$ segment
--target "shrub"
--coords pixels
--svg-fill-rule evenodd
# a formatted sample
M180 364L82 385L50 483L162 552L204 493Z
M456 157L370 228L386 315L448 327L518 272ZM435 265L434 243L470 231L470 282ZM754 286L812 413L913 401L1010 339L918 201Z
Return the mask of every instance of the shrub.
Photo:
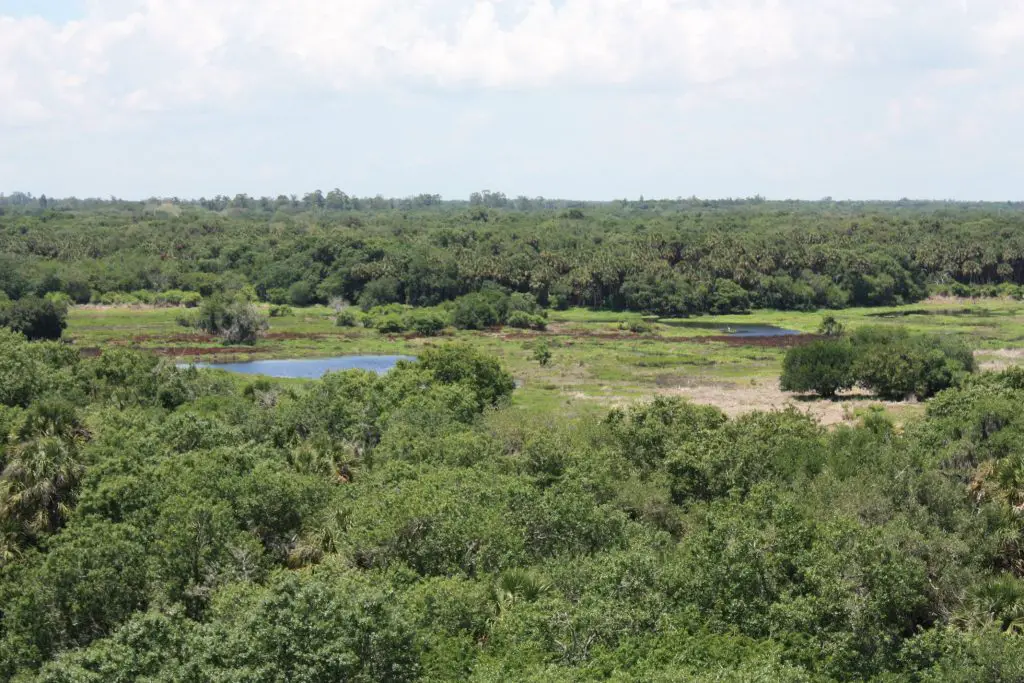
M420 335L425 336L437 336L444 330L447 325L446 319L440 314L434 311L417 311L408 315L406 321L406 325Z
M481 407L496 404L510 395L515 387L514 379L501 366L498 360L493 357L483 354L471 346L463 344L449 344L436 348L427 349L419 358L419 366L434 376L438 381L448 384L462 384L473 390Z
M183 292L180 301L181 305L187 308L194 308L199 306L202 301L202 296L197 292Z
M288 291L288 302L295 306L303 307L308 306L315 302L316 297L313 286L304 281L299 281L291 285Z
M364 288L358 299L359 306L364 311L368 311L372 308L393 303L401 302L400 289L400 283L395 278L381 278L369 282Z
M645 334L650 332L654 329L652 325L642 320L633 320L629 321L624 321L619 324L619 330L628 331L637 334Z
M823 318L818 330L818 334L830 337L841 337L845 329L842 323L836 320L834 316L828 315Z
M715 282L709 298L710 311L715 314L722 314L746 312L750 306L749 295L741 286L731 280L720 279Z
M293 309L287 305L272 305L269 310L269 316L272 318L287 317L293 315Z
M356 327L358 324L358 319L356 314L352 309L346 308L339 311L336 317L336 326L341 327Z
M501 319L493 297L481 292L461 296L455 303L452 316L453 325L459 329L472 330L479 330L499 325Z
M509 315L506 324L512 328L539 330L545 330L547 322L542 316L533 314L519 310L514 310Z
M790 349L784 358L781 384L782 390L800 392L813 391L823 397L832 397L840 390L849 388L854 385L853 373L854 355L852 345L846 340L823 340Z
M408 330L406 319L405 317L394 313L390 313L374 320L373 325L381 334L397 334L402 333Z
M220 336L226 344L242 344L253 345L268 327L266 319L259 312L252 303L241 298L228 301L218 295L205 300L196 318L195 326L209 333Z
M177 306L180 305L185 294L185 292L178 290L167 290L156 295L154 301L158 304L165 304L173 306Z
M49 339L59 339L67 325L66 319L67 311L66 305L53 301L32 296L20 299L6 304L0 307L0 325L22 334L30 340Z
M523 312L531 314L540 314L542 311L534 296L530 294L518 293L512 293L506 299L503 307L506 312L506 317L510 317L513 312Z
M281 288L272 288L267 291L266 298L271 304L282 305L289 303L289 295L288 290Z
M903 329L862 328L853 335L852 339L855 356L854 375L860 384L885 399L901 400L910 396L925 399L942 390L958 384L964 376L974 371L976 367L971 349L956 339L931 335L912 335Z
M51 302L60 307L69 308L73 303L72 298L67 294L63 292L49 292L43 298Z
M533 359L539 363L542 367L546 367L550 362L552 357L552 353L549 346L546 341L543 341L534 348L533 355Z

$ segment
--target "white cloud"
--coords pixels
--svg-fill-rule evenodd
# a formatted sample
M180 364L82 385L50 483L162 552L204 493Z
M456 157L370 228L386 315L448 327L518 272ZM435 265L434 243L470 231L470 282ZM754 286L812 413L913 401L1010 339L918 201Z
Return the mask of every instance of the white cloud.
M185 104L216 103L251 93L271 93L293 87L341 90L372 87L531 88L579 86L639 86L680 90L699 84L726 84L722 92L738 92L781 77L797 83L825 70L860 64L879 66L903 58L937 62L1006 56L1024 37L1024 13L1011 2L964 0L941 0L924 6L909 0L427 0L410 3L387 0L349 0L329 3L318 0L94 0L81 20L58 26L39 19L0 19L0 123L28 123L62 117L98 119ZM943 69L967 68L967 64L945 63Z
M39 191L150 192L162 188L173 194L228 192L236 182L276 192L282 182L295 191L319 180L374 193L398 183L402 191L420 191L443 179L460 188L476 189L478 183L511 191L576 192L583 197L666 186L668 195L707 191L841 196L844 182L864 196L898 196L942 187L941 195L961 193L961 180L977 195L1020 186L1010 154L1024 102L1024 7L1019 0L251 0L87 0L80 20L58 24L35 18L0 17L0 157L0 188L31 183ZM305 136L318 140L315 148L280 141Z

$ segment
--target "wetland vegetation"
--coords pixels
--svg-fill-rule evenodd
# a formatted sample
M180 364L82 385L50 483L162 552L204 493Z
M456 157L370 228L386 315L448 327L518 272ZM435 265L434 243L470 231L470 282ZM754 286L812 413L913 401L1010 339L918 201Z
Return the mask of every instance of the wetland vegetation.
M0 199L0 590L0 678L21 681L507 681L1015 681L1024 678L1024 384L1023 248L1024 207L1001 205L655 201L582 204L478 194L472 201L357 199L335 192L298 198L131 202ZM204 364L299 361L318 377L330 359L367 357L374 366L310 379L247 375ZM835 397L828 401L782 391L782 384Z

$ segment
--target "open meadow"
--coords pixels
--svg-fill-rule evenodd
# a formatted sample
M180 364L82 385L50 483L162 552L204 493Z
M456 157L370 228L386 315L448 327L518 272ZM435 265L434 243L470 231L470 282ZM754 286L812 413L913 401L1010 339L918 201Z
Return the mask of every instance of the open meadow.
M807 400L777 388L782 359L787 349L815 335L825 315L831 315L849 331L868 325L961 336L973 346L982 368L998 369L1017 364L1024 355L1024 302L1011 299L969 299L936 297L908 306L809 312L761 310L741 315L702 316L688 319L658 319L634 313L577 308L551 312L546 332L505 328L489 331L448 330L443 337L420 337L414 334L383 334L369 328L337 328L335 311L325 305L294 309L286 316L273 318L267 335L254 346L225 346L217 339L177 324L184 309L135 306L79 306L70 310L67 337L87 355L115 346L146 350L186 363L383 354L417 354L422 348L455 338L498 357L519 381L512 407L522 411L543 413L556 410L565 415L593 414L658 395L680 396L702 404L714 405L730 415L792 406L828 424L850 421L870 405L884 405L899 421L923 411L920 404L884 402L853 392L832 401ZM759 324L801 333L793 336L749 337L728 334L728 330ZM553 353L550 363L542 367L532 356L539 343L546 343ZM650 328L638 334L622 329L624 323L644 320Z

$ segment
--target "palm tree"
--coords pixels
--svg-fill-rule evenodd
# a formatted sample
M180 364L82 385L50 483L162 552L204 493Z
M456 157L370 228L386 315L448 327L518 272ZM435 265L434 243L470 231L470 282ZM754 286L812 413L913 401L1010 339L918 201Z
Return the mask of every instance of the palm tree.
M22 426L14 435L14 444L9 448L6 465L0 474L0 526L7 529L12 527L20 528L22 534L31 537L58 529L67 518L77 485L85 471L80 456L80 446L88 437L73 407L66 403L49 401L36 404L30 409Z
M78 458L78 449L74 443L51 435L45 435L14 447L11 458L0 476L0 517L18 521L28 535L33 536L58 529L68 516L74 491L85 469Z
M1006 633L1019 633L1024 631L1024 582L1011 574L1004 574L981 581L974 589L965 604L953 617L953 622L970 629L997 628Z
M534 572L527 570L515 568L504 571L500 576L494 591L494 597L499 617L504 614L516 604L524 601L529 602L534 601L550 590L550 585Z

